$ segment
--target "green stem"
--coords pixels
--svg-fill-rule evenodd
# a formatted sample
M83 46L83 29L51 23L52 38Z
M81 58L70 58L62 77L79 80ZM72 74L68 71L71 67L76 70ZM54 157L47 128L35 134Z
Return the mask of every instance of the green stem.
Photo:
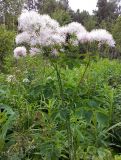
M60 96L62 100L62 105L64 101L63 87L61 78L59 68L58 70L58 65L56 64L57 65L53 64L53 66L56 72L58 83L60 92Z
M66 122L67 136L68 140L69 152L69 159L72 160L76 160L74 158L73 149L73 145L72 136L71 129L70 114L70 108L68 108L69 110L68 117L67 115ZM54 68L56 72L58 82L60 93L60 95L62 102L63 109L67 109L65 107L64 98L64 94L62 82L60 72L58 68L58 66L59 65L55 64L52 63Z
M114 100L114 92L112 88L110 98L110 108L109 113L110 117L109 118L109 125L112 125L113 119L113 115L112 117L114 110L113 104Z
M88 57L88 62L87 63L84 71L79 83L79 85L82 83L86 73L90 65L90 55L88 53L89 59Z
M72 149L72 138L70 137L72 137L70 123L70 114L69 116L66 120L67 132L68 143L69 149L69 159L72 160L73 160L73 157L72 152L73 154Z

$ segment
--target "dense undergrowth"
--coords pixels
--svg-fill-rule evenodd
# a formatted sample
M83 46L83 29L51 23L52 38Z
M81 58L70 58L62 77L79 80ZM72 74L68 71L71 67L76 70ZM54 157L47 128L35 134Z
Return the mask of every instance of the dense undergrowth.
M0 116L0 127L1 125L0 133L0 159L5 160L68 160L73 158L73 160L120 160L121 146L121 69L121 65L120 60L96 59L91 61L90 65L86 68L86 59L82 61L79 59L72 59L64 61L59 60L56 58L48 60L40 55L33 57L26 57L7 64L6 73L0 73L0 105L1 109Z

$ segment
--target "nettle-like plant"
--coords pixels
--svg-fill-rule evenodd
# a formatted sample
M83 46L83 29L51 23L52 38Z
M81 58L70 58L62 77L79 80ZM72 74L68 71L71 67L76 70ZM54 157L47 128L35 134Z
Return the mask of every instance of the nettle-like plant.
M38 54L41 54L50 60L53 68L55 69L58 83L59 92L60 94L58 98L58 105L57 109L53 108L53 114L51 112L52 110L50 106L47 109L52 122L52 116L57 115L53 119L58 119L57 126L53 122L54 130L56 129L61 132L56 132L52 136L48 134L48 139L46 143L42 146L38 142L38 145L41 149L41 153L40 153L42 157L46 156L46 158L50 156L53 160L57 158L53 157L57 154L56 150L58 147L58 155L61 151L61 155L65 156L65 159L69 157L70 160L77 160L81 158L86 159L84 151L82 151L79 145L82 143L84 144L85 139L82 135L86 132L85 130L90 128L93 124L88 125L81 117L80 110L77 106L78 106L79 97L78 90L88 68L90 63L90 47L94 42L97 48L105 44L111 47L115 47L115 42L112 36L108 31L101 29L93 30L89 32L79 23L73 22L65 26L60 27L59 23L47 15L41 15L34 11L28 11L24 10L20 16L18 20L18 29L21 33L16 36L16 43L18 47L14 51L14 58L18 59L27 55L34 56ZM86 53L88 60L88 62L77 86L75 90L68 89L64 88L63 81L61 73L61 68L58 64L58 60L61 55L65 58L69 58L69 53L72 55L76 53L71 53L66 50L74 46L82 46L88 45ZM94 145L98 148L99 146L99 140L97 139L102 139L103 135L103 132L95 131L97 126L97 122L96 118L97 114L95 112L92 122L95 125L92 128L92 133L94 133L93 139L88 132L87 137L92 141L96 140ZM57 138L56 134L62 138L58 139L56 144L54 140L50 142L50 137ZM89 147L87 142L89 154L93 154L90 151L94 149ZM59 140L62 139L68 143L62 144ZM48 121L48 127L52 127L46 117L45 123ZM81 113L85 112L89 116L87 111L84 109ZM54 153L52 157L51 157L49 151ZM65 150L61 149L63 144L65 147ZM61 126L62 131L58 130L59 126ZM67 155L63 155L63 152L68 154ZM80 130L83 130L83 133L81 134ZM43 152L48 152L47 155ZM74 100L78 102L75 104ZM63 133L64 137L60 135ZM78 137L82 137L82 141L80 138ZM45 146L45 151L43 147L43 146ZM47 145L49 147L47 150ZM42 138L42 142L44 141Z

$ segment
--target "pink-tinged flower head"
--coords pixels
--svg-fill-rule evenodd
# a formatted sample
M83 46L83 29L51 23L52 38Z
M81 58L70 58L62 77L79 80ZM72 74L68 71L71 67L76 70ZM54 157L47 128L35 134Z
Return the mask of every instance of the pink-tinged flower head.
M105 43L110 46L113 47L115 46L115 42L111 34L107 31L103 29L95 29L97 30L92 30L90 33L91 40L93 41L97 41L103 44L104 43Z
M22 31L30 31L30 32L34 30L36 31L37 30L41 27L42 23L41 25L41 20L39 19L41 19L39 14L36 12L32 10L33 11L27 11L27 10L23 12L22 13L19 18L18 20L19 26L18 24L18 29Z
M24 47L18 47L14 49L14 57L17 59L21 57L25 57L27 55L26 48Z
M68 34L66 33L72 34L76 34L77 35L79 33L85 33L86 31L85 27L81 24L77 22L73 22L69 24L60 28L60 32L64 34Z
M68 24L67 28L68 26L68 33L72 33L73 35L73 33L77 34L78 33L82 33L86 32L86 31L85 27L81 24L77 22L73 22L69 24Z
M77 34L77 39L78 39L80 43L84 43L92 41L91 40L91 38L89 32L83 32L85 33L81 33Z
M31 56L34 56L40 53L40 50L37 48L31 48L29 51Z
M18 20L19 23L19 27L18 25L19 30L23 31L23 33L19 34L16 38L16 42L17 44L21 44L21 43L25 42L31 46L41 45L44 46L52 45L56 43L55 41L57 40L57 44L64 40L60 36L58 32L60 26L58 22L50 17L51 16L45 15L41 15L34 11L23 11Z
M28 34L30 33L25 32L18 34L16 37L16 44L20 44L25 43L29 44L30 42L30 36L32 35Z
M40 18L42 25L43 28L47 27L51 29L55 29L55 30L59 28L60 26L58 22L50 17L49 15L40 15Z
M64 37L60 36L62 35L57 34L53 34L50 38L50 40L53 44L57 44L60 45L65 43L65 41Z
M51 53L51 55L57 57L59 54L59 52L55 49L53 49Z

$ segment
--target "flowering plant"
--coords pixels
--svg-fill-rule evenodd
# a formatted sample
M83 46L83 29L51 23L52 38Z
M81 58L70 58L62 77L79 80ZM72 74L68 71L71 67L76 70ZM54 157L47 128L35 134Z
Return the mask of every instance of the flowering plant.
M17 59L21 56L26 56L28 52L32 57L40 52L41 48L43 54L49 57L56 57L62 55L67 55L71 53L64 50L69 49L73 46L82 46L86 44L91 44L96 42L96 45L100 45L105 44L109 45L111 47L115 47L115 42L112 36L108 31L100 29L89 32L80 23L74 22L67 25L61 27L57 21L53 20L50 16L46 15L40 15L34 11L24 11L19 18L19 24L18 28L21 33L16 36L16 45L24 45L25 43L26 48L22 46L23 47L17 47L14 51L14 55ZM65 78L63 81L62 77L61 66L60 69L58 63L53 62L57 62L55 58L51 61L52 67L56 74L57 79L57 83L59 94L56 98L60 103L57 109L55 105L57 116L55 119L60 117L60 121L63 121L65 130L65 134L68 142L67 146L70 160L76 160L77 151L75 145L77 139L75 126L81 126L77 122L82 123L84 121L80 117L76 118L74 116L76 109L75 101L78 96L78 101L80 101L80 96L78 92L80 87L82 83L90 63L90 54L91 53L87 52L87 57L88 61L85 68L84 67L83 72L79 81L76 85L76 89L73 89L73 86L68 86L68 91L65 87ZM53 79L49 78L47 85L43 90L48 89L50 84L55 83ZM25 84L30 82L29 79L23 79ZM37 88L39 91L39 96L42 96L43 93ZM49 109L51 108L47 108L46 112L50 112ZM48 61L48 67L50 64ZM55 86L51 89L53 90ZM71 97L73 97L71 101ZM80 110L80 108L76 107ZM96 121L93 123L97 123ZM59 125L59 121L57 125Z
M65 45L69 45L76 46L82 45L85 43L89 43L96 42L101 45L106 44L110 46L110 47L114 47L115 46L115 42L111 34L107 31L103 29L99 29L93 30L89 33L82 24L75 22L73 22L69 24L64 26L60 26L58 22L47 15L41 15L38 13L34 11L30 11L24 10L20 16L18 20L18 30L22 32L16 36L16 43L17 45L21 45L25 44L27 47L29 51L30 55L34 55L40 52L39 51L38 49L45 47L51 47L53 51L50 52L50 54L54 54L56 49L63 49L64 44ZM26 49L22 47L14 50L14 55L17 59L21 56L26 56L25 50Z

